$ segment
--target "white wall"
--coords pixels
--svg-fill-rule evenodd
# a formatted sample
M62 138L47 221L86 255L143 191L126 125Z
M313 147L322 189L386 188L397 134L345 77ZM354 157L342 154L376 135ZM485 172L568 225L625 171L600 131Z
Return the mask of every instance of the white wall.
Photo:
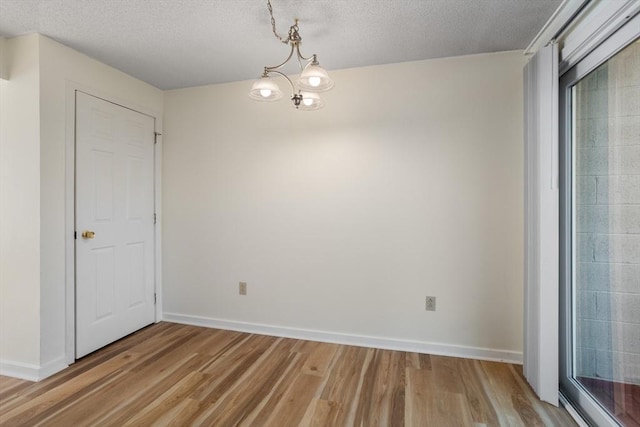
M67 297L66 280L67 271L65 262L66 240L74 230L68 223L73 214L73 194L67 194L67 170L73 167L73 124L74 106L73 99L74 89L79 89L117 103L149 113L161 121L163 96L162 91L38 34L7 40L7 44L15 54L10 58L10 81L0 81L2 89L2 193L1 257L2 263L0 349L3 373L35 379L48 375L65 366L66 315L73 312L73 300ZM25 363L30 364L27 370L16 369ZM28 351L20 349L29 342ZM24 246L25 256L18 250Z
M38 64L39 38L34 35L8 40L4 43L7 75L10 80L0 80L0 368L8 361L19 361L17 368L31 368L39 365L40 279L40 192L39 169L40 165L39 124L39 68Z
M346 333L346 340L374 343L390 338L389 345L483 357L520 360L522 348L522 239L523 213L522 68L525 62L519 51L353 69L331 72L337 87L326 95L327 108L314 112L293 111L286 99L277 104L254 103L247 98L250 81L165 92L163 179L163 260L164 308L167 318L233 327L304 336L292 328L327 332L329 340ZM437 312L424 311L425 295L437 296ZM248 281L248 296L238 296L238 281Z

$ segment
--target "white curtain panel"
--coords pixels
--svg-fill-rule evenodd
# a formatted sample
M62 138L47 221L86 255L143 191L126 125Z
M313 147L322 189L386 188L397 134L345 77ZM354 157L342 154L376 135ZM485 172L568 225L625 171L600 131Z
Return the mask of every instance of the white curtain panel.
M537 51L524 68L525 152L525 263L524 375L541 400L558 406L559 360L559 207L558 170L558 51L557 44L553 43Z

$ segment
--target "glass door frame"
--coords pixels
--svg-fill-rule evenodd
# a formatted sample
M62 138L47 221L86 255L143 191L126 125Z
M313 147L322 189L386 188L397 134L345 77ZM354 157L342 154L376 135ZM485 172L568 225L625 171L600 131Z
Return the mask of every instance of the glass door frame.
M573 127L572 88L584 77L639 37L640 13L631 19L584 58L561 76L559 88L559 175L560 191L559 195L560 217L560 305L559 357L560 392L587 421L598 426L620 426L608 413L573 377L575 332L574 294L573 272L574 260L573 245L575 217L573 195L574 148L572 141Z

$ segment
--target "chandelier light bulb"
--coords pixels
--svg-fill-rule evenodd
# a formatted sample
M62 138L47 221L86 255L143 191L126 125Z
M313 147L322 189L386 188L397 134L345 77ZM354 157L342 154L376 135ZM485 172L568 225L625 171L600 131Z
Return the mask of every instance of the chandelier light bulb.
M317 87L319 86L321 82L321 78L317 76L311 76L308 81L310 86Z
M310 98L303 98L303 101L302 101L305 106L311 106L313 104L314 100Z
M271 96L272 92L270 89L260 89L260 95L265 98L269 98Z

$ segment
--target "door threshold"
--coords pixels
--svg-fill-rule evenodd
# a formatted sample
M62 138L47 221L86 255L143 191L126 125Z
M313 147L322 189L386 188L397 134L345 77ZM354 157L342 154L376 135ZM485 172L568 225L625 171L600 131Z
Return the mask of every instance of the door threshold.
M559 392L559 400L562 406L566 409L569 414L578 425L580 427L589 427L589 424L569 401L562 392Z

